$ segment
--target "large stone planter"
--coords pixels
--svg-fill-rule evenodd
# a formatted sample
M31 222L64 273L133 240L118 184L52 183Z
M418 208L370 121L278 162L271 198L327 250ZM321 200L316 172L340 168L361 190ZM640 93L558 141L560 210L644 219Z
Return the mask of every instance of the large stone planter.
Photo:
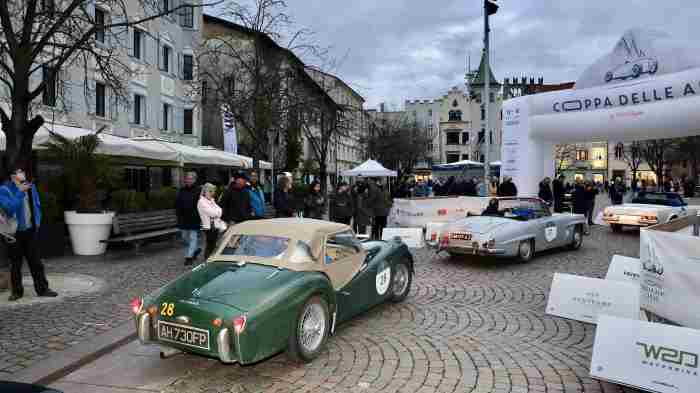
M78 213L75 211L65 211L65 223L68 225L73 252L77 255L100 255L105 253L107 244L100 242L108 239L111 231L114 212L96 213Z

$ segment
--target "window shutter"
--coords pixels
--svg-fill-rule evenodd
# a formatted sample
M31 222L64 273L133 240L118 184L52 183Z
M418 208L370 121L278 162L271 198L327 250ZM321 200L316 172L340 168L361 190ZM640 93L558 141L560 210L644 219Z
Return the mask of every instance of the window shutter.
M117 102L117 98L115 93L113 89L110 88L109 91L108 103L109 107L109 118L113 120L114 120L118 119Z
M163 130L163 126L164 126L163 122L164 108L162 101L159 106L160 106L159 110L155 113L157 113L158 120L157 118L157 126L158 130Z
M150 112L148 109L149 104L148 101L148 97L146 96L142 96L141 114L142 124L144 126L149 128L150 120L148 117L148 113Z
M134 41L134 29L130 27L127 27L127 38L126 36L127 44L127 48L129 55L134 56L133 39Z
M177 76L179 79L183 79L183 58L182 53L178 52L177 55Z
M174 119L173 126L172 128L174 132L178 134L182 134L182 130L184 129L184 124L183 126L184 120L184 109L179 107L177 108L173 108L174 115Z

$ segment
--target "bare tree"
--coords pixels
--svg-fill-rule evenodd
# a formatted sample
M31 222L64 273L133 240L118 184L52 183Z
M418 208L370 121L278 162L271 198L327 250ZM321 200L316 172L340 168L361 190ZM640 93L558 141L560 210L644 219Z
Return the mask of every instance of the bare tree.
M203 5L197 0L169 8L170 2L162 0L99 0L97 8L95 0L1 0L0 6L0 84L4 91L3 98L6 105L0 107L0 120L6 136L6 165L13 166L19 159L30 160L34 135L45 121L38 110L38 98L44 95L44 104L55 106L54 98L62 86L61 79L72 70L80 70L84 80L85 97L93 94L89 81L99 79L110 89L116 101L123 103L128 100L127 82L132 72L126 59L129 28L145 24L169 14L178 14L189 11L194 7L216 4L216 0Z
M300 79L307 78L303 63L298 56L322 56L325 51L312 43L312 33L307 29L298 29L286 11L286 3L281 0L255 0L251 6L243 6L235 3L226 8L219 22L226 24L227 33L217 33L205 38L198 54L198 64L205 104L210 110L218 111L222 106L230 111L240 129L241 147L243 152L260 159L271 159L271 141L283 140L291 116L296 116L295 112L299 102L295 89Z
M656 174L657 180L657 185L658 189L662 189L662 184L664 176L664 170L669 158L669 154L678 146L678 140L674 139L658 139L656 140L650 140L639 142L641 147L641 154L644 160L649 166L652 171Z
M689 164L690 173L689 171L690 178L697 182L698 174L698 168L700 165L700 136L691 136L681 139L678 147L679 160L686 160Z
M555 163L555 177L558 177L571 163L576 157L577 148L576 144L558 144L554 146L554 151L553 151Z
M637 173L639 172L639 168L644 161L643 146L642 142L634 141L630 143L624 144L620 142L615 147L615 157L620 160L624 161L628 166L632 173L632 188L636 187L637 179Z
M371 157L376 159L386 167L398 171L397 180L410 173L418 162L425 159L430 153L427 148L430 141L419 126L414 121L410 121L401 116L387 118L379 118L375 120L372 132L367 142L368 149ZM384 112L376 115L384 116Z

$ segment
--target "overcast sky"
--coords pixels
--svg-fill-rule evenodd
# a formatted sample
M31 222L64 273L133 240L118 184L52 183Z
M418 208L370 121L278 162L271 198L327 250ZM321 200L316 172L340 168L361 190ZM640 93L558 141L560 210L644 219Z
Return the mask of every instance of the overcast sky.
M319 42L331 47L335 57L345 59L334 72L365 97L367 109L375 108L381 101L400 109L405 99L436 99L454 85L463 86L467 58L470 54L472 69L477 67L483 45L483 3L479 0L286 0L290 11L296 22L315 31ZM497 79L515 76L544 76L545 83L575 81L587 66L609 51L626 30L636 27L652 28L664 31L681 40L698 39L696 24L700 19L700 3L696 0L565 0L556 2L541 0L498 0L500 11L491 17L492 68Z

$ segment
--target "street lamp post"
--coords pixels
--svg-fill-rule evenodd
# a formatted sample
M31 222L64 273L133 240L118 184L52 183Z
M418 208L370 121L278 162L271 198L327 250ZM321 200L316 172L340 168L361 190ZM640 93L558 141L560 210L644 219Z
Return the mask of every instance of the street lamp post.
M482 102L484 102L484 114L486 125L484 135L485 154L484 171L484 181L488 184L490 173L490 162L491 134L489 110L490 98L490 78L491 74L490 70L489 51L489 34L490 30L489 21L489 16L496 13L499 7L490 0L484 0L484 60L485 64L484 77L485 78L482 98Z

